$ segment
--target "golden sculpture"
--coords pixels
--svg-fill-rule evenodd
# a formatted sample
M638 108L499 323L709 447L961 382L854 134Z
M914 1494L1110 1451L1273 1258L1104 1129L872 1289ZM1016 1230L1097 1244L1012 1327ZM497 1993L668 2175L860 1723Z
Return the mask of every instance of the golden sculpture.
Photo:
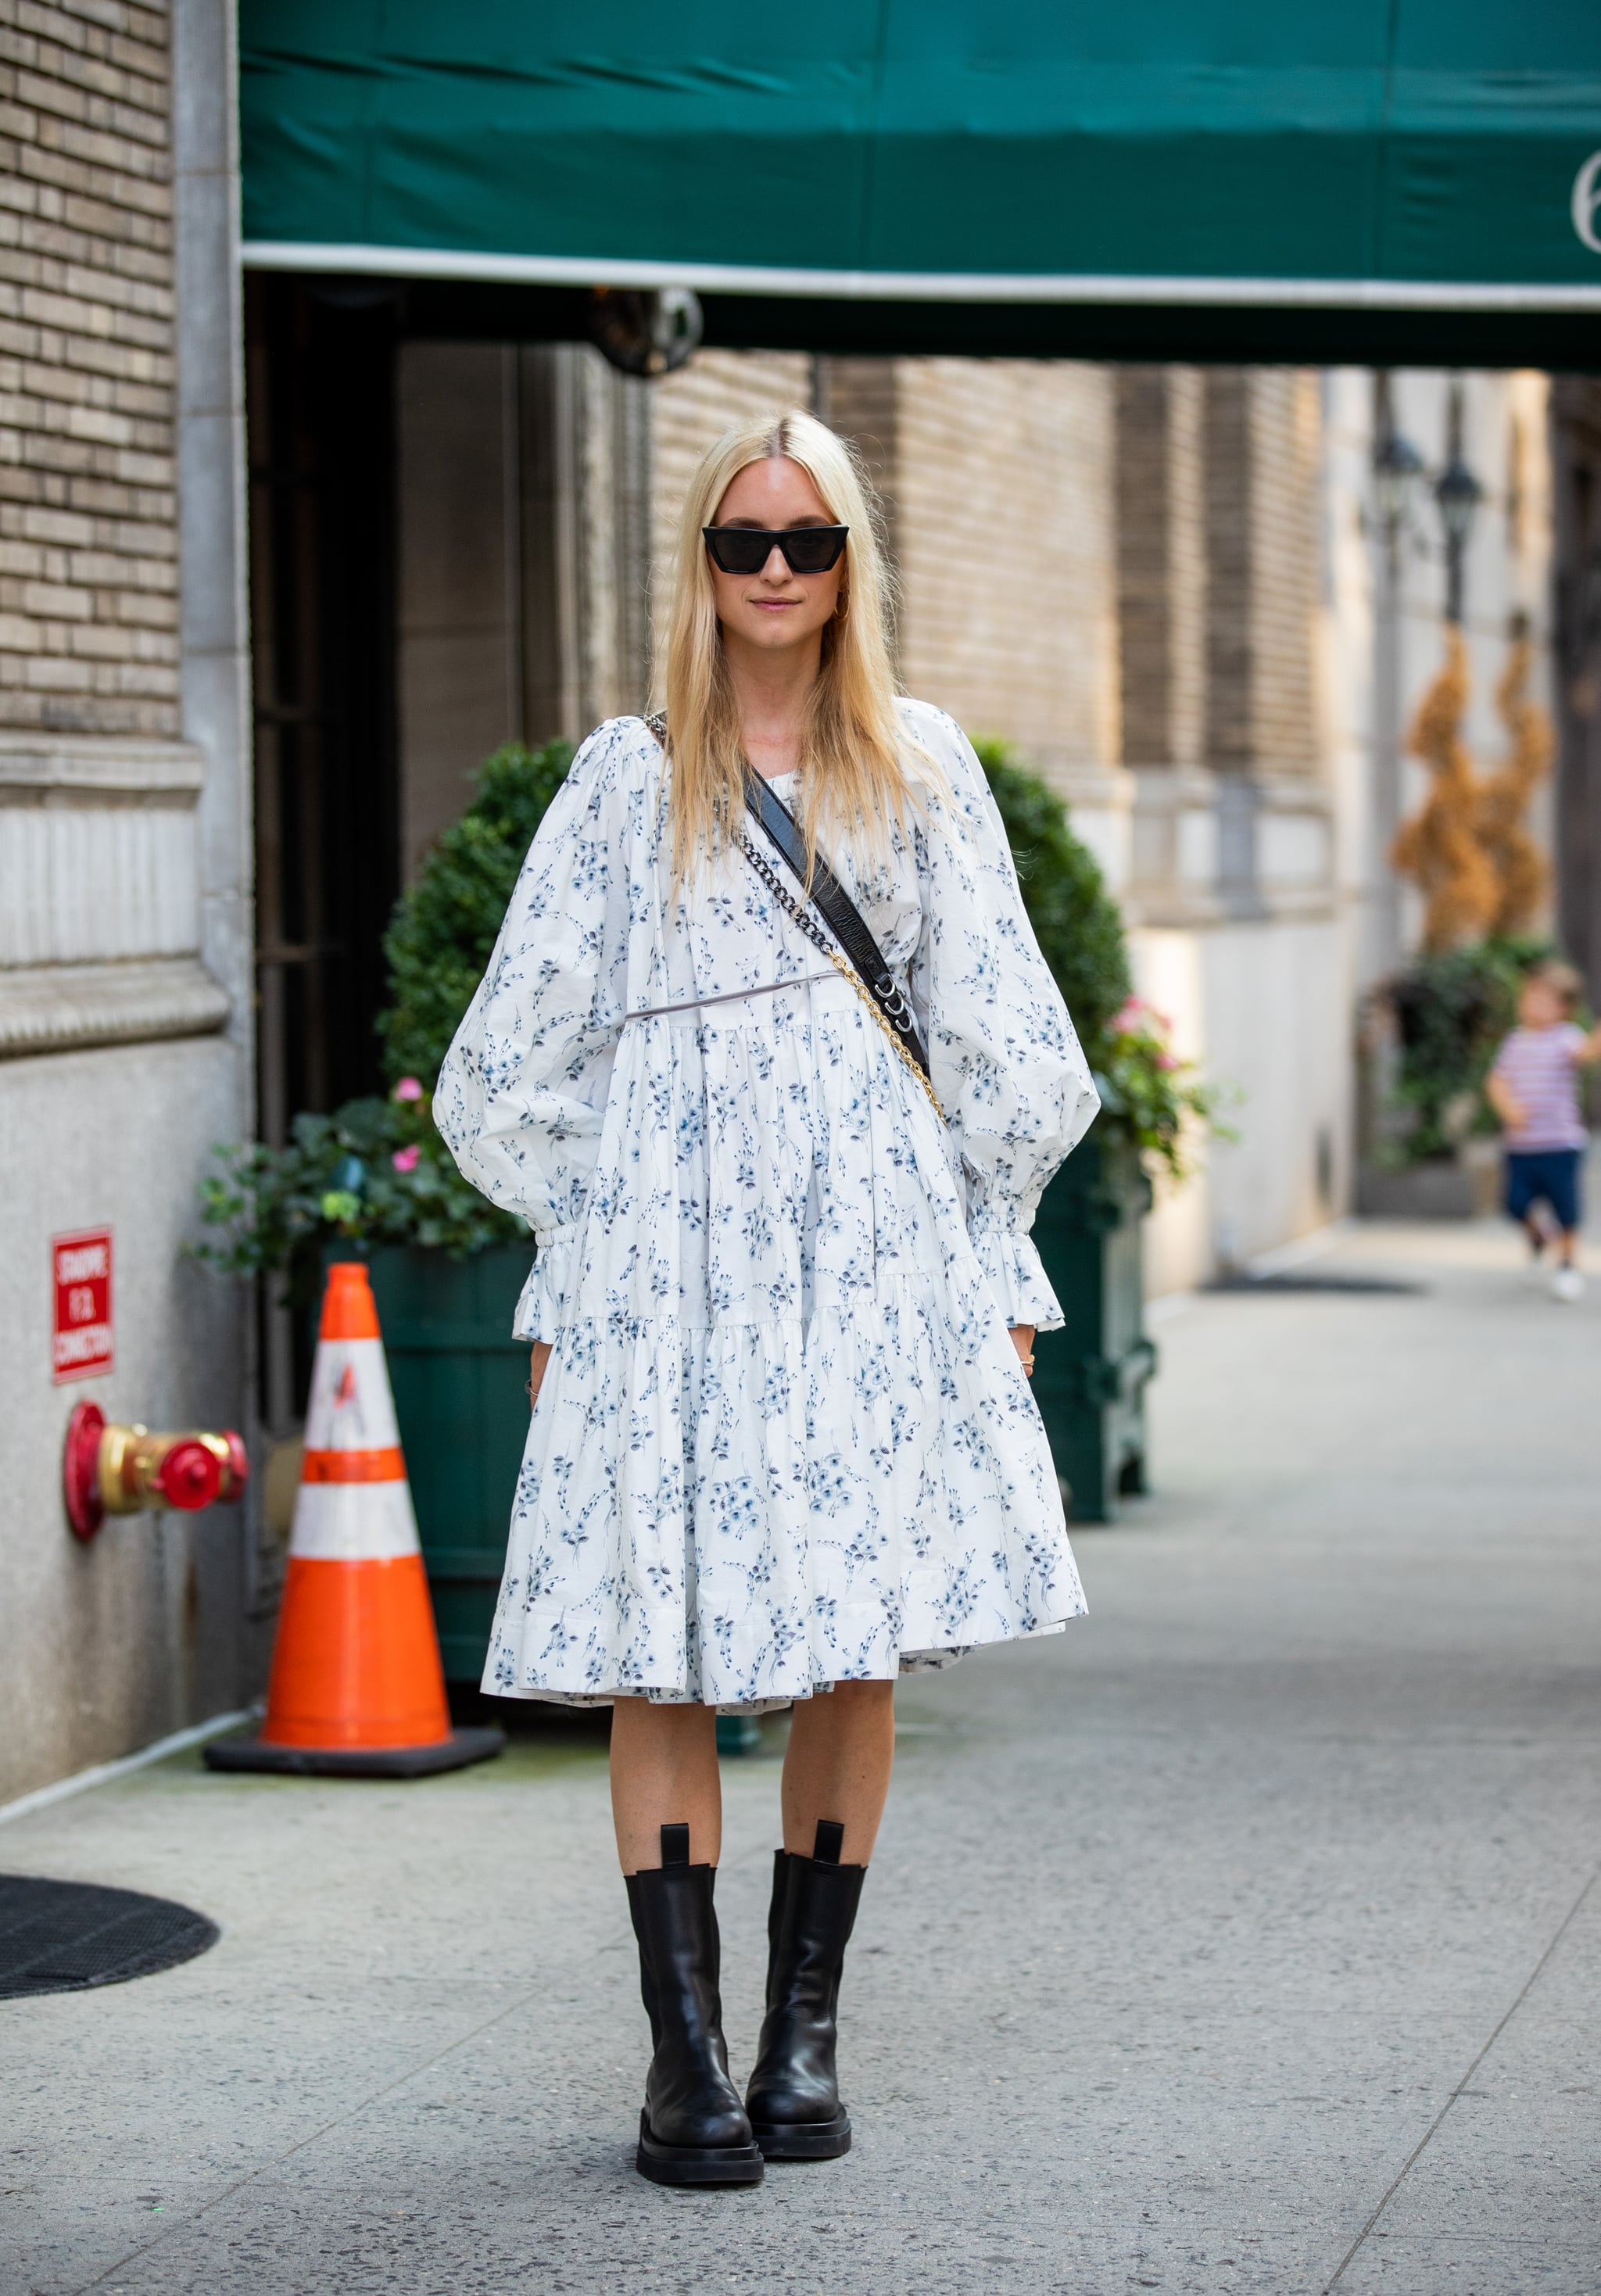
M1391 852L1397 871L1415 882L1424 896L1424 947L1438 952L1484 936L1499 906L1498 881L1479 835L1481 790L1460 730L1469 690L1466 652L1460 629L1447 627L1447 660L1419 707L1408 736L1408 750L1431 767L1433 783L1420 810L1398 831Z
M1498 898L1487 929L1493 935L1518 935L1531 931L1547 898L1549 866L1528 832L1525 816L1531 798L1549 770L1554 745L1549 715L1526 694L1533 652L1525 625L1515 628L1509 660L1497 689L1497 709L1512 741L1509 755L1500 770L1483 779L1479 791L1478 838L1497 880Z

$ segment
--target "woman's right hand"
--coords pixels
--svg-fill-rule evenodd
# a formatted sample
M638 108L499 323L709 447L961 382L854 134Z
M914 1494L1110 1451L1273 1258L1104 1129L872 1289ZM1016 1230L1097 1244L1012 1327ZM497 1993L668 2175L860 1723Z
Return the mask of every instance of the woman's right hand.
M551 1342L538 1342L533 1345L530 1357L530 1376L528 1388L531 1411L536 1405L551 1350Z

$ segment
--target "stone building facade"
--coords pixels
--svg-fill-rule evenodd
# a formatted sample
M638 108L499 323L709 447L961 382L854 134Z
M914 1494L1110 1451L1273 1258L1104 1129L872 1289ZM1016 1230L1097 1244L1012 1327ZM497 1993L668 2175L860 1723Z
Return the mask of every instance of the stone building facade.
M241 415L229 14L218 0L179 0L169 9L66 0L6 10L0 33L0 1380L7 1398L0 1564L0 1669L7 1685L0 1798L240 1703L259 1677L264 1623L253 1622L250 1527L240 1511L115 1521L87 1548L69 1536L60 1495L62 1439L73 1402L92 1396L111 1415L160 1424L246 1424L248 1332L240 1298L184 1260L196 1181L211 1144L250 1129L251 1004ZM110 1227L115 1364L99 1376L54 1382L52 1237Z

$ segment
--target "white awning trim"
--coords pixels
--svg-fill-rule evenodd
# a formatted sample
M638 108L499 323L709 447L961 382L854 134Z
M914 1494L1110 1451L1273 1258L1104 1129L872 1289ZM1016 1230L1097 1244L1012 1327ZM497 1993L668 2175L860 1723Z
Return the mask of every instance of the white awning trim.
M496 253L423 248L278 242L245 242L240 250L244 268L511 284L690 289L710 292L856 300L874 299L1036 305L1129 305L1511 312L1601 312L1601 278L1592 286L1493 283L1068 275L941 274L818 270Z

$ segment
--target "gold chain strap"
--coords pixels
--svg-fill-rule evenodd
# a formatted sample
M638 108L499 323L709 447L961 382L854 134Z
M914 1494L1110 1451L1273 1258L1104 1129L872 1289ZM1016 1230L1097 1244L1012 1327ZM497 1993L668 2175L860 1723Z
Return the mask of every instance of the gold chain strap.
M948 1122L929 1077L888 1021L882 1008L867 990L853 965L831 947L825 951L835 967L850 982L862 1003L872 1013L881 1030L893 1047L902 1062L922 1086L932 1108L943 1125Z
M742 829L735 832L736 841L765 885L806 936L851 986L907 1068L917 1079L942 1125L948 1122L931 1080L867 988L854 965L844 957L814 919L800 907L763 854L757 851Z

